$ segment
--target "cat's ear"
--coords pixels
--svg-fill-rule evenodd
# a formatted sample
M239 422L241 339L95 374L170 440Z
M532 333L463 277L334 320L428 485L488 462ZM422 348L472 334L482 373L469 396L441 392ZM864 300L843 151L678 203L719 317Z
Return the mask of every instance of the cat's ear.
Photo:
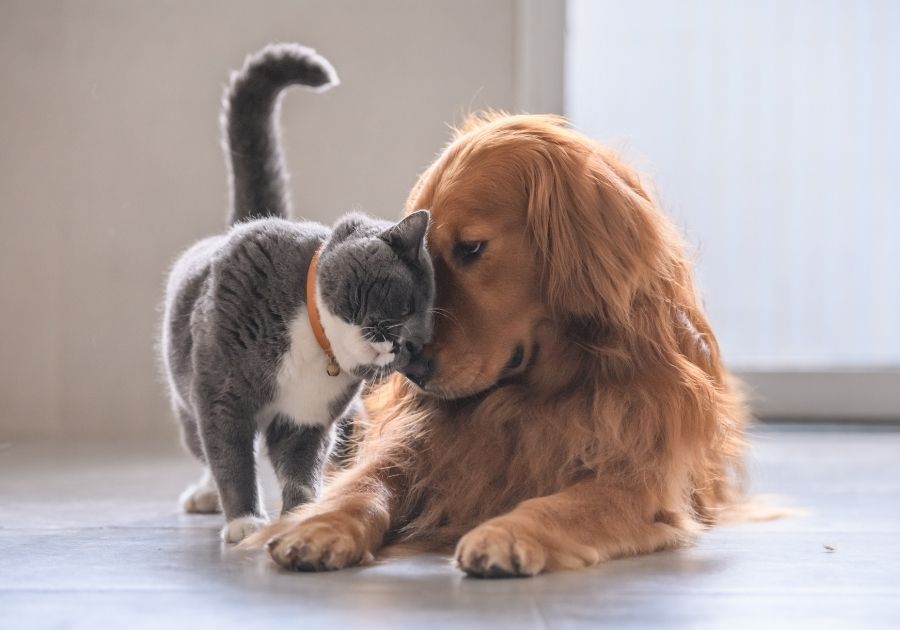
M362 226L371 221L364 215L357 213L348 213L343 216L334 224L330 241L339 242L344 240L356 232Z
M388 243L397 254L406 259L414 261L418 259L422 249L430 217L430 213L426 210L419 210L410 214L398 223L383 232L380 237Z

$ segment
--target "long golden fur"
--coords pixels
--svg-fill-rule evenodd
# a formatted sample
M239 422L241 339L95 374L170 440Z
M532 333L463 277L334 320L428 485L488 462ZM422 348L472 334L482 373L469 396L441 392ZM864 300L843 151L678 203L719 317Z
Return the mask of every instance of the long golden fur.
M590 566L614 557L685 545L702 526L712 524L735 499L746 410L739 390L722 363L717 343L699 303L681 238L631 168L557 117L491 114L471 118L412 190L405 209L429 208L433 216L427 243L436 267L438 292L434 342L428 349L436 368L424 391L398 376L371 390L365 401L369 421L354 464L331 480L320 501L287 516L256 536L279 565L297 569L332 569L368 561L385 545L406 542L437 550L456 545L455 560L466 573L485 576L520 575ZM476 262L459 261L459 242L485 242ZM525 351L520 366L512 359L518 347Z

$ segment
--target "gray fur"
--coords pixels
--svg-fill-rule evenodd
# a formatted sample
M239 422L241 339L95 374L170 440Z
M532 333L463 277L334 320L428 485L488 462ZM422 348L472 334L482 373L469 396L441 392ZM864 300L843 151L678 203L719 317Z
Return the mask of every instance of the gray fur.
M269 424L266 431L266 442L270 459L282 488L282 511L286 512L317 497L322 481L322 470L330 453L333 440L329 429L321 426L299 426L290 419L282 416L276 416Z
M265 516L257 487L254 442L261 430L282 488L283 509L289 509L314 497L321 483L321 470L332 448L335 424L358 394L362 379L380 377L404 366L419 347L430 339L434 280L424 239L429 213L420 211L395 224L356 214L347 215L331 230L317 223L287 221L289 206L275 120L279 92L293 83L323 87L336 81L330 65L308 48L278 44L250 57L242 72L233 78L226 100L225 122L232 170L233 226L227 234L204 239L187 250L173 265L166 290L161 349L174 412L181 421L185 444L198 459L207 463L218 488L220 502L228 521L244 516ZM394 359L388 365L358 364L334 383L346 383L321 410L309 410L314 421L269 411L279 398L279 371L292 345L292 324L305 325L307 275L313 254L320 248L317 281L323 307L345 323L362 328L366 338L359 343L391 342ZM240 222L251 215L266 217Z
M434 285L432 264L425 248L425 236L428 224L429 212L421 210L409 215L397 224L372 219L361 214L349 214L336 224L333 235L321 252L319 264L319 280L323 299L330 311L349 323L362 327L373 341L398 340L421 347L431 334ZM417 350L410 352L410 347L401 343L398 369L403 367ZM376 378L379 370L364 366L355 372L361 378Z
M294 44L274 44L247 58L241 71L234 72L224 98L221 120L223 142L231 175L232 209L231 224L253 217L259 218L268 216L285 217L290 216L290 201L286 191L288 178L279 141L278 112L282 93L287 86L298 85L317 91L324 91L340 84L336 72L329 62L312 49Z

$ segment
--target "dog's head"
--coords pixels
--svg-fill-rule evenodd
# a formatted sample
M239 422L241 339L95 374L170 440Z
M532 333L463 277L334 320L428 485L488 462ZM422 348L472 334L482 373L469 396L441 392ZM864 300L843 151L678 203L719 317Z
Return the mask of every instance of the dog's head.
M666 227L633 173L607 152L556 117L491 115L470 119L435 163L424 173L410 195L406 211L425 208L432 212L427 244L434 261L437 289L434 341L408 371L409 378L436 396L455 399L480 393L508 379L520 377L553 353L545 352L569 326L628 327L631 305L641 291L659 273Z

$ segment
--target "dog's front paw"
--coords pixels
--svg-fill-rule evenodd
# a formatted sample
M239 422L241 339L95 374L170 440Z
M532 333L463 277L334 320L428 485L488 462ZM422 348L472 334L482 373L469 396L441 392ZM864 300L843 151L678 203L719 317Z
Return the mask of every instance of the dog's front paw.
M262 528L268 524L267 519L254 515L248 515L229 520L221 531L222 540L228 543L239 543L247 537Z
M359 527L343 526L338 519L319 516L295 523L286 528L279 528L279 532L267 542L266 547L271 558L283 568L300 571L320 571L340 569L349 566L371 562L373 557L358 533Z
M460 539L455 552L455 562L466 574L476 577L522 577L533 576L539 573L546 567L547 552L543 545L529 536L515 531L512 527L499 523L488 522L474 529Z

